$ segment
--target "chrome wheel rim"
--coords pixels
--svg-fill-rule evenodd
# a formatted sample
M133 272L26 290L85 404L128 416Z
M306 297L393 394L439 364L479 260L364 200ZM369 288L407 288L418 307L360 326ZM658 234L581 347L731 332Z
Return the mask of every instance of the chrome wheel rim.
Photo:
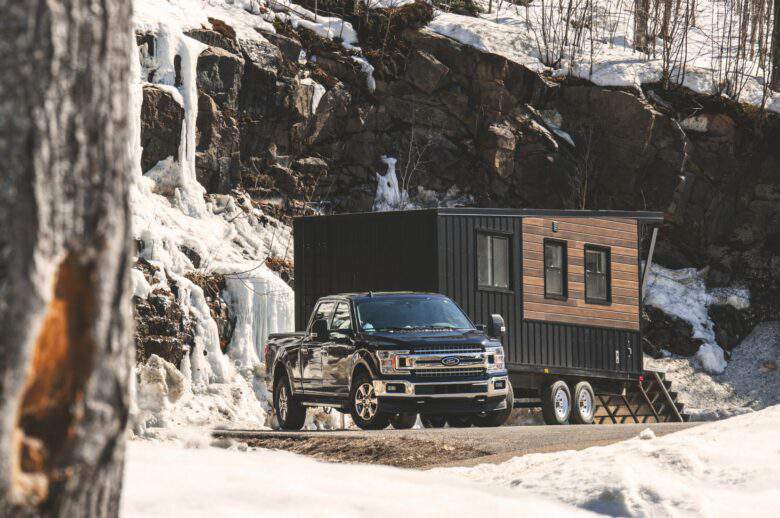
M579 395L578 402L580 414L583 418L589 419L593 411L593 401L590 392L586 390L582 390Z
M357 389L355 393L354 403L356 412L363 420L369 421L376 415L378 408L378 398L377 398L372 384L367 382L360 385Z
M278 402L278 411L279 417L282 422L286 421L288 410L288 402L287 387L283 384L279 391Z
M569 398L565 391L562 387L556 390L554 397L554 403L556 416L562 421L566 419L569 413Z

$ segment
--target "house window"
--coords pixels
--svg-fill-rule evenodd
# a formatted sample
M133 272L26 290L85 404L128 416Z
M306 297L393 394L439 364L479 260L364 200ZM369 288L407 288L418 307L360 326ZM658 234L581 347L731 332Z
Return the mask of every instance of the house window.
M480 287L505 289L509 289L510 265L510 237L505 235L498 235L479 232L477 235L477 253L478 283Z
M564 300L567 298L567 252L566 242L556 240L544 239L544 290L545 298Z
M585 258L585 294L586 302L598 304L609 304L611 301L611 284L610 273L611 269L610 260L610 250L607 248L586 245L584 250Z

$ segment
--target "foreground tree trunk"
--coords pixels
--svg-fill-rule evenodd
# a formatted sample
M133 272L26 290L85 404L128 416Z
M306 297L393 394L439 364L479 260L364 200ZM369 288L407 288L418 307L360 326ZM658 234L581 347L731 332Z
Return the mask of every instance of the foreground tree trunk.
M131 326L128 287L129 227L128 188L130 173L128 116L131 42L130 0L96 0L28 1L0 0L0 158L0 391L0 516L101 516L118 514L124 455L124 431L128 416L128 391L131 360L129 333Z
M771 53L772 73L771 87L773 90L780 91L780 0L774 0L773 19L773 28Z

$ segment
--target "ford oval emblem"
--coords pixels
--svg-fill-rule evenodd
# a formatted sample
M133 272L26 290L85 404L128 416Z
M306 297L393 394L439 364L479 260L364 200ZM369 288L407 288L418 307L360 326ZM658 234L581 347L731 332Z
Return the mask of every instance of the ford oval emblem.
M441 364L445 366L455 366L460 364L460 360L458 357L454 356L449 356L441 359Z

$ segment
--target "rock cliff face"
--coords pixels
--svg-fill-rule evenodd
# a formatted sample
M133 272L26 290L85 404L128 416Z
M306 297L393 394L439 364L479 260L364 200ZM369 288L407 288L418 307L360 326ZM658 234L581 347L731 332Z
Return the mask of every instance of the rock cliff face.
M488 54L419 28L430 13L415 4L413 17L402 8L383 42L363 24L360 44L374 69L372 85L358 62L340 46L307 30L276 22L276 34L264 33L265 41L244 41L225 21L210 19L213 29L191 30L188 35L207 45L197 62L198 111L196 164L198 181L211 193L226 193L239 188L280 218L298 214L307 203L318 202L335 211L363 211L371 209L382 155L396 157L399 182L419 204L427 203L418 188L444 193L454 186L480 206L661 210L669 214L669 221L662 231L655 259L668 267L708 267L707 282L713 285L745 284L753 295L752 309L739 318L743 323L778 317L780 306L780 121L710 98L646 87L643 91L609 89L578 81L549 79L496 55ZM143 123L144 171L166 156L176 156L184 111L169 92L151 86L144 88ZM154 35L138 34L141 52L154 53Z

